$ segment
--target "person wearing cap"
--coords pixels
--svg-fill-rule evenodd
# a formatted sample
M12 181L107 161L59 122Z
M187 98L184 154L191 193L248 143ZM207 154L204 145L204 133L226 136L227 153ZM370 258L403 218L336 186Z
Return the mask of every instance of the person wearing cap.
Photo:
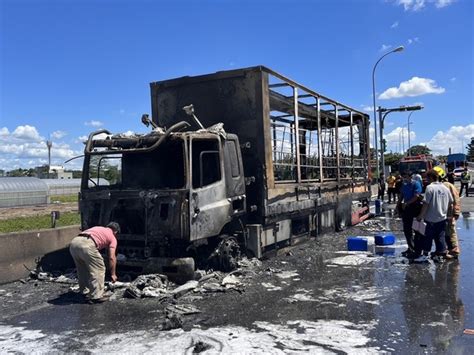
M104 263L104 259L100 253L101 250L107 249L108 253L109 266L112 282L117 281L116 268L116 260L117 236L120 232L120 227L118 223L114 222L110 222L106 227L100 226L93 227L83 231L76 237L71 242L69 249L76 266L79 284L79 292L89 298L89 303L99 303L108 300L104 295L104 290L105 274L106 268ZM86 289L88 289L88 295Z
M463 191L464 189L466 190L465 195L466 197L470 196L468 195L469 189L469 185L471 181L471 178L469 173L467 167L465 167L463 172L460 177L461 186L459 195L462 196Z
M422 238L421 234L416 231L414 232L412 227L414 218L420 213L421 207L421 199L422 187L420 182L412 179L412 173L408 171L404 171L402 174L403 178L403 182L399 196L398 204L398 210L401 211L404 234L409 248L401 254L404 256L410 258L417 256L420 250L419 242Z
M447 258L452 257L447 253L446 242L446 232L448 212L451 207L452 209L453 198L448 188L439 181L438 174L434 169L427 172L429 184L426 188L422 209L420 213L417 217L418 222L424 219L426 223L425 239L426 243L424 250L430 250L434 239L436 250L431 256L436 262L443 258Z
M452 196L453 200L452 208L449 209L448 213L446 233L446 242L449 254L456 258L460 255L460 249L457 234L456 227L456 223L461 213L461 200L458 192L456 188L453 184L446 180L447 176L445 172L441 167L437 166L432 169L437 172L439 180L447 187L450 192Z

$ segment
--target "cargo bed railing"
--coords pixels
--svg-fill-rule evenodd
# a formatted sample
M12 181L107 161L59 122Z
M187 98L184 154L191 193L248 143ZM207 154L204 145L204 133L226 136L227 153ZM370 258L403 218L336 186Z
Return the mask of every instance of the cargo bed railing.
M269 71L269 81L270 121L274 178L276 184L285 183L362 180L367 179L369 166L368 135L369 119L367 115L312 91L274 72Z

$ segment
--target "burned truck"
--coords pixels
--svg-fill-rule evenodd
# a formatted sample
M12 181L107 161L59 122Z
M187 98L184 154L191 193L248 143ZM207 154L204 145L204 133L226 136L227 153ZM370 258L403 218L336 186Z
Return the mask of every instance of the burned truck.
M118 241L119 264L138 266L162 258L214 258L223 268L232 269L239 254L245 252L260 258L264 253L294 244L308 237L341 229L367 217L370 194L369 178L369 119L366 114L318 93L263 66L206 74L151 83L152 117L142 116L142 122L152 127L149 133L131 135L115 134L102 130L91 133L86 145L80 203L82 229L112 221L120 223L122 230Z

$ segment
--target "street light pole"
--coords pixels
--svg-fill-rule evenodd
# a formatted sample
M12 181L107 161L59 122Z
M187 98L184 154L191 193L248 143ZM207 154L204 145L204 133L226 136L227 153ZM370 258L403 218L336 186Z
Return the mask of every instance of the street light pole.
M46 143L48 151L48 168L47 177L50 178L51 162L51 155L52 141L48 140L47 139Z
M410 123L410 118L414 111L412 111L408 116L407 122L408 130L408 143L407 152L407 156L409 156L411 155L410 150L410 125L411 121Z
M375 64L372 71L372 80L373 108L374 130L374 145L376 161L376 173L378 178L380 173L379 168L378 150L377 141L378 141L377 134L377 126L376 103L376 99L375 94L376 90L375 85L375 71L377 66L382 59L386 56L392 53L396 52L400 52L404 50L404 46L399 46L393 50L389 52L388 52L379 58Z
M389 109L380 107L378 108L380 124L380 145L382 149L381 160L382 172L384 168L384 164L383 143L383 133L384 121L387 115L392 112L396 112L415 111L423 109L424 107L420 105L416 105L414 106L402 106L395 108L391 108ZM402 142L404 145L404 138ZM402 127L402 131L403 133L403 129ZM402 132L402 136L403 138L403 134ZM403 149L404 151L404 146Z
M404 148L404 134L403 136L404 127L402 127L399 133L399 142L400 154L403 154Z

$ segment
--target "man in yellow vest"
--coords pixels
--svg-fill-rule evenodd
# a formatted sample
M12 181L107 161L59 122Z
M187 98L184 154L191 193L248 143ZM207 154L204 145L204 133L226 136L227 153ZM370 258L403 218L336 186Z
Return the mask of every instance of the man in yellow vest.
M471 183L471 178L469 173L467 167L466 167L461 175L460 179L461 185L460 194L458 195L462 196L462 194L465 187L466 193L465 191L465 196L468 197L469 187L470 181Z
M388 203L392 203L392 196L394 204L397 200L396 181L397 180L393 173L390 173L389 177L387 178L388 192Z

